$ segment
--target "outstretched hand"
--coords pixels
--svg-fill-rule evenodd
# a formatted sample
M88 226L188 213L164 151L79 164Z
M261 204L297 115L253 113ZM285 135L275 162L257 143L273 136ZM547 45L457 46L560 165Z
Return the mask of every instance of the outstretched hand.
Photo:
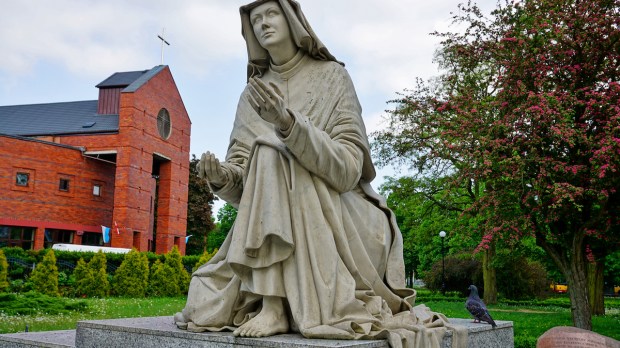
M214 155L208 151L203 154L199 162L198 167L198 174L200 178L205 178L212 184L216 186L222 186L226 184L227 177L219 161Z
M250 95L248 99L253 108L262 119L277 126L281 129L288 129L294 121L287 111L287 107L283 94L277 86L271 82L267 85L262 80L255 78L251 78L249 82L250 88L249 87Z

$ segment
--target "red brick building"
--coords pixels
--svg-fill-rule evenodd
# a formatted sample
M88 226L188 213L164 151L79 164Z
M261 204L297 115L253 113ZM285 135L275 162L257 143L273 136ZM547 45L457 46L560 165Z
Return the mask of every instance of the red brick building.
M111 240L105 246L128 248L134 247L142 251L168 252L175 244L184 254L186 225L191 122L168 66L157 66L150 70L116 73L96 86L99 90L99 99L90 101L8 106L0 106L0 246L20 246L26 249L40 249L56 243L103 245L102 225L111 228Z

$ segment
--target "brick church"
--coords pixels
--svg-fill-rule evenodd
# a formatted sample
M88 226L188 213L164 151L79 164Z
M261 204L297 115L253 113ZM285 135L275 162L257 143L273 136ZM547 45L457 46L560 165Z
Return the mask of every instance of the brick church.
M0 246L17 246L27 249L40 249L50 247L55 243L65 243L126 248L134 247L141 251L167 252L176 244L184 255L186 226L191 122L168 66L161 65L149 70L115 73L96 86L99 90L99 100L8 106L0 106ZM109 243L103 242L102 226L111 227Z

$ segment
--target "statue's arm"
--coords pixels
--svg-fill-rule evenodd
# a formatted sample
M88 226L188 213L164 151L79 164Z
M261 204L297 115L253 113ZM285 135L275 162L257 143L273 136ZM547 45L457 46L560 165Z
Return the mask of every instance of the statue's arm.
M226 161L221 164L222 170L226 179L224 183L220 185L209 184L213 193L233 206L237 209L243 190L243 176L245 165L249 151L245 146L233 141L230 146L226 157Z
M287 110L294 120L288 130L278 132L280 138L303 166L340 192L345 192L349 191L357 186L361 177L365 154L367 141L365 130L361 116L361 107L359 103L351 80L347 72L337 64L336 69L328 80L332 87L323 91L325 101L333 104L330 115L322 115L324 119L329 120L319 129L309 118L296 111Z

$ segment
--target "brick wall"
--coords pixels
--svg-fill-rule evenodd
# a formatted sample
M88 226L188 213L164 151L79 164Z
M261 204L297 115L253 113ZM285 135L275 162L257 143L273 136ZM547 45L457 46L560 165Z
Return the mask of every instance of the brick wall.
M0 136L0 193L0 224L37 227L42 230L37 232L35 246L40 249L43 245L42 228L63 228L94 232L101 232L100 225L111 220L113 213L115 166L107 163L83 157L81 151L71 148L59 146L47 143ZM17 186L16 181L17 172L29 174L28 186ZM61 191L59 187L60 179L69 179L69 191ZM93 187L96 184L101 186L101 196L93 196Z

